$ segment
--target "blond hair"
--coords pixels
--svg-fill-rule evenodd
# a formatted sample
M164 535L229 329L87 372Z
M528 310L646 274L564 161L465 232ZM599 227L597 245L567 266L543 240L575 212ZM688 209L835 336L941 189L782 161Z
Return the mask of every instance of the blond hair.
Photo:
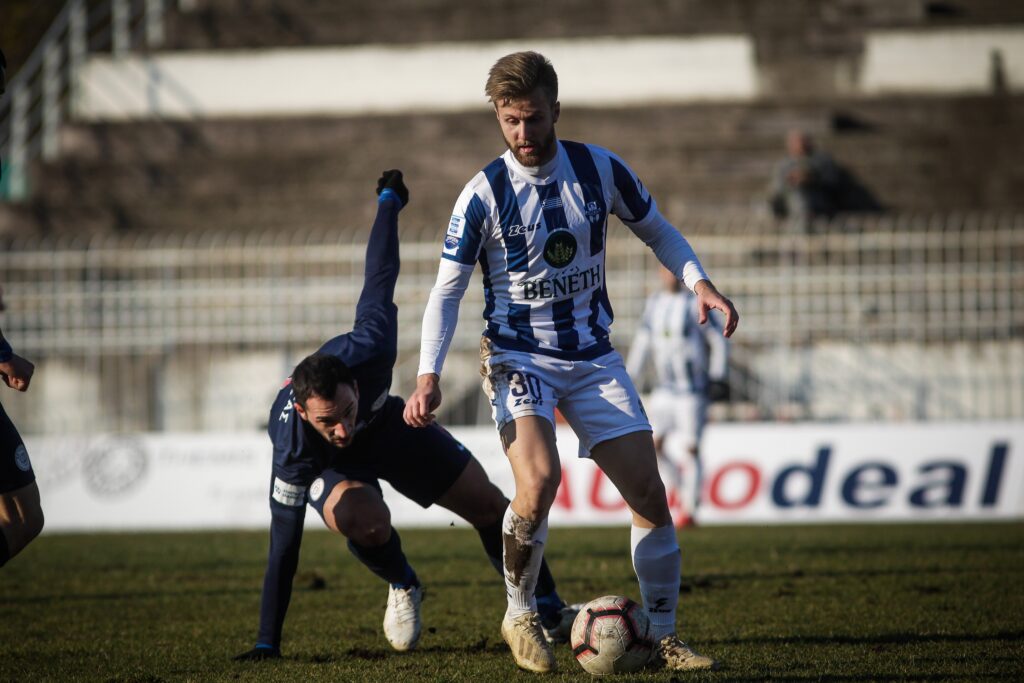
M528 96L539 88L552 105L558 100L558 82L556 73L550 61L541 54L531 51L511 53L499 59L491 68L485 87L485 92L489 99L495 106Z

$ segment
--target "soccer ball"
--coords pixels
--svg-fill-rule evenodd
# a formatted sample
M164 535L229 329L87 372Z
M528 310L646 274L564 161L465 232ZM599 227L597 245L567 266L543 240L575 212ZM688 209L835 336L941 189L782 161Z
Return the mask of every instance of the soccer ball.
M580 611L574 621L571 636L572 653L586 671L594 675L634 672L640 669L648 663L653 649L649 620L642 607L628 598L620 596L604 596L587 603Z

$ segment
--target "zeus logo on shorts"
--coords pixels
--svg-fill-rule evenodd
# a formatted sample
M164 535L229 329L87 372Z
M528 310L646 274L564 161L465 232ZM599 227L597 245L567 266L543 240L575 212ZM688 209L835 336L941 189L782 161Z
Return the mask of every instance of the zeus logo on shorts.
M543 397L541 383L538 377L532 374L518 371L507 372L506 378L510 389L510 394L514 399L513 407L525 405L543 405Z

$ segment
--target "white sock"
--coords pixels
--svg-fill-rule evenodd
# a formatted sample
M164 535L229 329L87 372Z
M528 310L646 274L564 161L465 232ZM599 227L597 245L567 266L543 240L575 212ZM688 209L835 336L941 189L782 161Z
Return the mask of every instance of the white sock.
M525 519L515 513L510 505L507 509L502 523L503 556L504 574L508 604L507 614L512 617L537 611L535 591L548 531L548 523L546 518L538 522Z
M652 626L652 635L656 641L675 632L676 608L678 603L681 561L680 550L673 525L669 525L652 529L638 527L634 525L631 529L631 547L634 569L638 578L643 604Z

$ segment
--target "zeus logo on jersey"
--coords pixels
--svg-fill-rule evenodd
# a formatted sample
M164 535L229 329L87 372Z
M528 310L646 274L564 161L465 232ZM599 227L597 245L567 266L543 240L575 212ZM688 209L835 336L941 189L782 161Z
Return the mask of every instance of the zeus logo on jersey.
M528 300L543 299L552 299L572 295L600 285L602 280L602 271L601 264L596 264L587 270L581 271L576 269L572 272L555 276L550 278L540 278L519 283L524 293L524 299Z
M540 222L536 223L523 225L524 224L514 224L510 226L501 226L501 232L504 238L526 235L531 232L536 231L540 226Z
M585 216L590 223L595 223L600 221L603 217L604 213L596 201L591 201L587 203L585 211Z

